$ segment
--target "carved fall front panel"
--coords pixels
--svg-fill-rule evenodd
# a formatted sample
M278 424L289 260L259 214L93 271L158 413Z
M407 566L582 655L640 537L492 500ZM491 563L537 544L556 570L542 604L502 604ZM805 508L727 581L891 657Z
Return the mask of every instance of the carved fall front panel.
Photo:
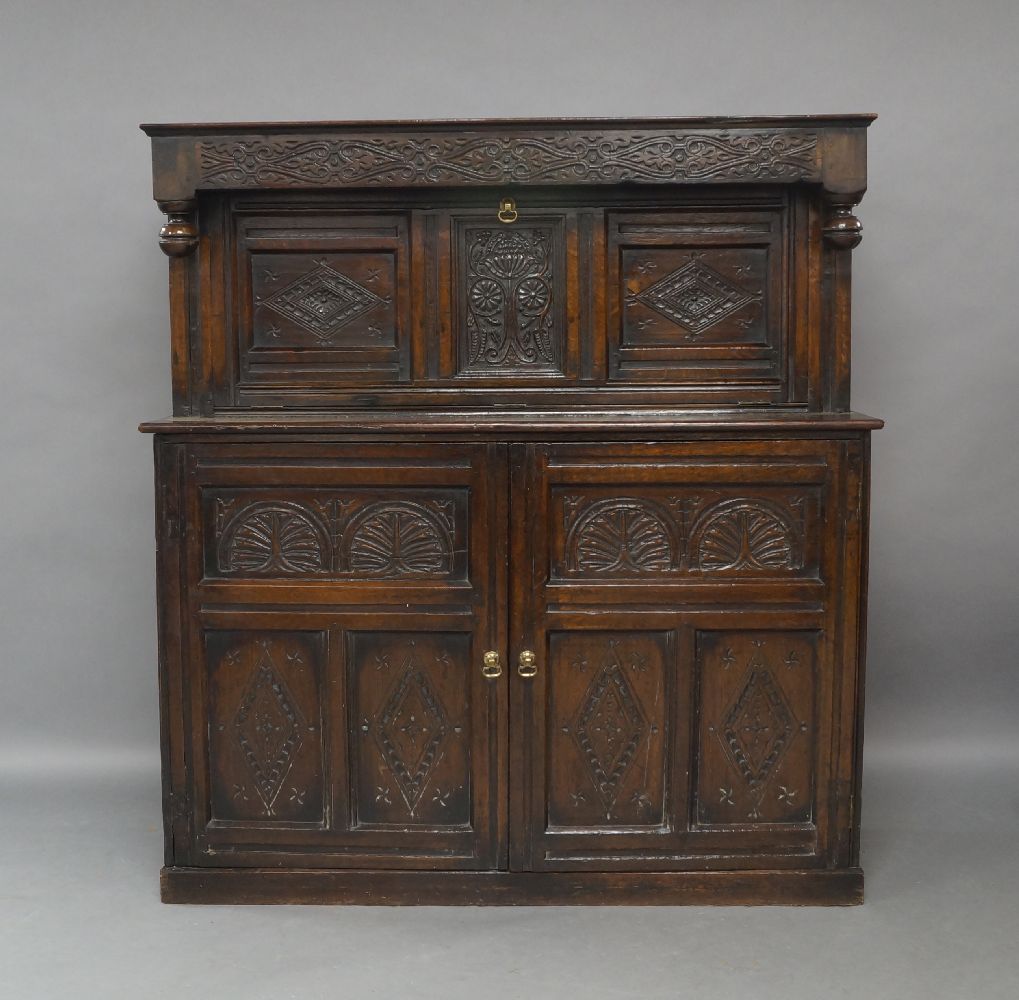
M462 375L482 375L512 373L519 375L561 374L563 369L564 305L565 298L562 227L558 223L522 223L510 225L456 225L458 267L457 286L458 312L458 372Z
M469 827L471 820L471 778L469 702L470 636L465 633L354 633L348 639L348 687L351 699L350 774L354 827L379 826Z
M700 825L790 824L811 822L813 814L816 747L816 659L819 634L813 631L707 632L697 634L696 666L699 695L699 721L695 818Z
M551 634L550 648L547 731L548 735L547 810L549 828L622 827L662 826L665 822L666 749L669 741L670 670L673 644L672 632L587 632Z
M316 632L246 632L206 631L208 710L209 769L211 784L211 819L224 822L323 823L324 778L321 689L324 660L324 635Z

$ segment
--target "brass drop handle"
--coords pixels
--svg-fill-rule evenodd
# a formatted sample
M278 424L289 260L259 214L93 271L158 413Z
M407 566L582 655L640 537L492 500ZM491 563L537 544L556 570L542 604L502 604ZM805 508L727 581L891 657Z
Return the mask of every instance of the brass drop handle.
M501 200L497 215L498 221L509 224L516 221L519 216L515 202L512 198L506 197Z
M530 650L525 650L520 652L518 659L518 673L520 677L527 679L533 678L537 674L538 670L536 663L536 654Z
M482 675L488 679L493 679L499 677L502 673L502 667L500 657L498 651L488 651L484 653L483 660Z

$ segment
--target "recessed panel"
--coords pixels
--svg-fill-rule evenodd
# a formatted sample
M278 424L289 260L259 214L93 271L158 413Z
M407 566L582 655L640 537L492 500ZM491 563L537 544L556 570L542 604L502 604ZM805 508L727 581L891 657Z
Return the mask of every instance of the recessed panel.
M459 219L454 222L455 274L456 373L461 376L555 376L564 374L566 347L565 313L567 297L563 217L549 218L527 218L511 225L488 221L482 222Z
M761 824L806 824L813 818L816 747L816 682L817 632L773 631L698 632L696 646L699 727L694 816L698 826L743 826Z
M235 211L237 293L236 310L239 386L294 390L323 388L351 383L402 381L409 377L409 221L404 213L309 212L294 208L254 215Z
M469 709L470 634L463 633L354 633L348 636L348 689L351 700L350 773L353 827L469 827L471 820L470 714Z
M206 631L208 739L211 820L221 825L254 824L322 824L324 820L324 777L321 690L325 645L322 632Z
M666 791L671 764L667 757L673 740L670 731L674 694L671 677L675 638L671 632L558 632L550 634L550 681L548 686L547 813L549 830L667 827Z
M785 209L753 208L713 211L693 206L684 211L617 213L609 217L608 252L609 379L682 383L741 383L778 389L785 378L784 364L789 352L788 304L790 278L784 257Z
M392 580L397 581L466 581L468 565L467 490L463 489L255 489L216 489L203 490L205 525L205 573L207 578Z

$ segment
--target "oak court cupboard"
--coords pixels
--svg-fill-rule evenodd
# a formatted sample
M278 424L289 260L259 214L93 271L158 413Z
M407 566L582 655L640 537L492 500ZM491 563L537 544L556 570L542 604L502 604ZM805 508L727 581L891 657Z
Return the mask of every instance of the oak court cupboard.
M169 258L173 416L142 425L154 435L165 862L162 897L171 902L503 903L856 903L862 899L859 840L870 432L882 423L850 411L850 257L859 240L869 114L830 117L151 125L155 197L167 218L159 242Z

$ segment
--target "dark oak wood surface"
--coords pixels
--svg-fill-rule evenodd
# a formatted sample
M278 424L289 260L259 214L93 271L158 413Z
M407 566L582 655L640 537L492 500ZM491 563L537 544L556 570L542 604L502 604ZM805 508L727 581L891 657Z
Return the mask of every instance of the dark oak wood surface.
M141 425L155 436L166 901L490 903L860 902L859 833L870 433L881 421L849 411L849 256L861 229L850 209L864 194L866 115L829 118L149 126L169 269L174 416Z

